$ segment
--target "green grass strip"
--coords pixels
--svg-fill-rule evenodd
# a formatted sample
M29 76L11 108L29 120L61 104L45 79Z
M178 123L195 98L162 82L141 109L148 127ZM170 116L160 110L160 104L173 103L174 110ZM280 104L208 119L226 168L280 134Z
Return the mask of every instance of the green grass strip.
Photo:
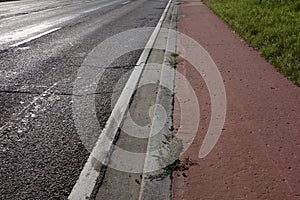
M204 0L202 1L219 16L246 41L253 47L258 50L263 57L269 62L275 66L277 70L283 74L297 85L300 86L300 0L263 0L261 5L259 0Z

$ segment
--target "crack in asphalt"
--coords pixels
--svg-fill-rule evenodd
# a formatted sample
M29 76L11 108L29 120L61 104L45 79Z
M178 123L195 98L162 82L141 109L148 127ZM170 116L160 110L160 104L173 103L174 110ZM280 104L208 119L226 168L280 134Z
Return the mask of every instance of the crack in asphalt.
M59 94L57 91L50 93L46 94L49 95L66 96L86 96L97 95L110 93L112 92L106 91L99 92L93 93L89 93L80 95L71 93L59 92ZM26 91L22 91L6 90L0 90L0 93L15 94L23 94L38 95L42 95L43 93L34 92Z

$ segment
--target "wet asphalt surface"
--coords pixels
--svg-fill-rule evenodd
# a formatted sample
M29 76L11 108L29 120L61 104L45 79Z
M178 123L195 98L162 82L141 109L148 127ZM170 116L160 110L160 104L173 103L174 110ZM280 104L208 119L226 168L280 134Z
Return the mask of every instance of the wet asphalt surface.
M10 8L12 12L0 12L0 25L9 27L10 31L13 30L13 23L18 28L22 27L20 16L25 24L33 25L40 20L36 10L42 11L43 21L52 20L52 16L59 16L56 12L65 15L80 10L83 14L59 24L60 29L54 32L16 47L8 47L17 41L12 40L7 43L1 44L0 61L0 199L66 199L71 191L89 155L76 130L72 115L72 88L77 72L85 58L91 50L105 39L118 33L133 28L155 26L162 13L167 1L138 0L127 3L120 1L93 11L91 8L96 8L104 1L39 1L37 6L37 1L24 0L0 3L0 10L5 11L5 7ZM129 75L139 57L141 50L128 53L119 58L107 68L98 85L96 100L97 117L102 128L111 113L111 97L113 92L120 93L122 88L113 89L117 82L126 82ZM1 28L0 35L5 35L5 30ZM1 21L6 18L11 20ZM55 9L56 4L60 7Z

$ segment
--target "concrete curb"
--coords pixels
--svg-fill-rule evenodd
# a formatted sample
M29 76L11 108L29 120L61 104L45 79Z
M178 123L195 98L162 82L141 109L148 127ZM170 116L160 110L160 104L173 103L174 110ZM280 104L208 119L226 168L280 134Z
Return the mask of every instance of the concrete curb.
M172 30L176 29L176 23L175 14L177 14L177 6L174 4L172 5L171 20L167 39L167 43L164 58L161 71L160 82L160 86L158 90L157 98L156 103L164 106L164 108L167 108L167 114L168 118L166 123L169 129L164 132L168 132L169 136L172 137L172 131L170 131L173 125L173 106L174 90L175 72L175 68L169 65L169 60L172 52L176 52L176 34ZM150 155L151 147L156 145L154 144L164 140L164 133L160 133L161 141L157 141L157 139L153 139L153 137L149 137L146 158L145 157L144 171L141 183L141 188L139 198L139 200L150 200L154 198L157 199L172 199L171 194L171 179L170 175L158 181L149 181L148 176L154 176L160 172L147 173L153 164L149 160ZM155 117L150 131L154 133L155 125L159 123L160 117ZM170 90L165 90L162 86L166 86Z
M112 145L117 134L121 126L128 108L140 79L145 66L145 65L158 34L164 20L167 12L171 4L172 0L169 1L159 21L146 45L144 50L141 55L136 65L135 69L132 73L113 110L106 124L105 128L102 132L85 165L80 175L80 176L72 190L71 194L69 195L68 199L77 200L90 198L92 194L99 175L100 175L101 169L105 166L96 159L97 152L102 152L98 149L102 149L104 148L107 153L105 156L106 163L107 163L111 154L112 149ZM102 140L105 135L109 135L111 139L110 143L105 143L104 146Z

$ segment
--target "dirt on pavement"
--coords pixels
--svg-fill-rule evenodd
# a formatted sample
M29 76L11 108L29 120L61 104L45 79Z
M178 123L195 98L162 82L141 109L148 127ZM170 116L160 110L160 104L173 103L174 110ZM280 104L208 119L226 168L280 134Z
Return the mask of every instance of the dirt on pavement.
M261 57L257 51L250 47L242 40L221 20L199 1L195 0L186 0L179 4L178 30L194 39L206 49L216 64L222 76L226 90L227 102L227 114L225 124L221 136L212 151L203 159L198 159L198 153L210 121L210 99L208 90L202 77L187 61L181 60L177 67L178 72L184 74L191 84L198 98L201 116L197 134L190 148L181 155L181 159L189 158L193 163L187 171L178 171L173 173L173 199L177 200L182 199L190 200L209 199L266 199L279 200L300 198L300 112L300 89L275 70L275 68ZM175 101L174 122L175 133L179 128L180 118L180 109L178 101ZM181 89L176 87L177 91Z

